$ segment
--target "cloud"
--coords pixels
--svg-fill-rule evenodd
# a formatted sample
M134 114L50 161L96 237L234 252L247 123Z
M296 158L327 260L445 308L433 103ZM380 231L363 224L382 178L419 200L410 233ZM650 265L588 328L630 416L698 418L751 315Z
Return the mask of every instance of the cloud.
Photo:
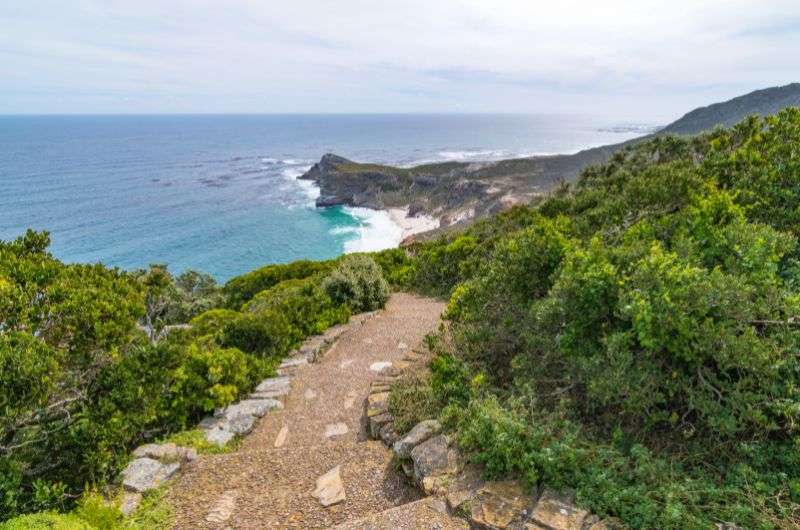
M690 107L733 96L750 89L793 81L800 69L800 6L796 1L702 0L577 1L383 0L292 0L164 1L78 0L74 2L14 0L0 7L0 112L340 112L413 111L598 112L642 116L672 116Z

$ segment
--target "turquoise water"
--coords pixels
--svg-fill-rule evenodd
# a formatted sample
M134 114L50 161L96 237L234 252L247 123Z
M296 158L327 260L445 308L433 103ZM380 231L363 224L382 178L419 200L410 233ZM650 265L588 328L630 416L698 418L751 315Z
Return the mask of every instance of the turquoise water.
M407 165L419 162L451 160L486 160L545 153L573 152L582 148L625 140L640 134L639 128L591 117L483 115L186 115L174 116L0 116L0 239L16 238L28 228L51 231L53 254L68 262L98 262L130 269L165 262L175 272L190 268L207 271L222 281L267 263L285 262L302 258L323 259L341 254L346 249L396 245L383 220L367 211L337 208L315 209L312 202L318 190L295 178L328 151L357 160Z

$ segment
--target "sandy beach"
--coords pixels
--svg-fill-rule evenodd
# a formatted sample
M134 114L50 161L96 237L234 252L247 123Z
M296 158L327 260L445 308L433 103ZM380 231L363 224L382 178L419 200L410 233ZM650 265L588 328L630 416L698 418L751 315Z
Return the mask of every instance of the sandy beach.
M390 219L403 229L401 241L413 235L429 231L440 227L440 221L433 217L427 215L409 216L409 207L403 208L391 208L387 209Z

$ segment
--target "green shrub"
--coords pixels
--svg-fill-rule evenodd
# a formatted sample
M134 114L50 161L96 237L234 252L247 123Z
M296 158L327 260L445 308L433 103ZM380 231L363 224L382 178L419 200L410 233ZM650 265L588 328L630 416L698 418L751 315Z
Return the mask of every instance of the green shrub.
M34 514L19 516L0 525L1 530L100 530L77 516L72 514L62 514L47 512L43 512Z
M192 333L198 336L209 335L213 335L217 333L230 323L236 319L240 314L236 311L225 309L211 309L200 314L190 320L189 323L192 328Z
M392 414L396 431L402 434L407 432L419 422L424 420L437 418L440 412L441 405L427 381L418 374L409 374L395 381L391 388L388 401L388 409Z
M242 313L234 320L226 324L222 330L220 341L224 347L237 348L247 353L268 359L279 356L287 352L291 344L291 334L289 322L285 316L273 310L265 310L258 313Z
M257 294L274 286L281 282L286 280L307 278L314 275L322 274L330 270L336 264L335 260L317 262L304 260L300 260L284 265L269 265L234 278L228 281L222 290L227 299L227 307L237 310Z
M335 269L329 273L322 283L322 287L335 304L347 304L354 312L370 311L383 307L389 296L389 287L382 275L380 267L369 256L359 255L350 255L344 257Z
M576 186L564 189L525 212L477 223L458 236L415 246L414 282L426 292L452 293L448 307L447 350L440 353L429 382L430 390L415 389L415 396L430 393L444 406L442 416L463 447L495 477L510 475L577 490L578 501L601 515L616 515L632 528L709 528L724 520L749 528L794 528L800 525L800 470L797 443L800 414L800 347L797 225L800 139L800 109L791 109L765 120L751 119L736 127L693 138L659 137L619 151L608 163L587 169Z
M190 344L186 352L186 360L173 372L171 388L173 407L190 410L199 408L206 412L228 405L244 392L253 387L255 383L268 373L262 361L235 348L221 348Z
M256 314L263 311L270 311L286 316L290 327L290 343L294 346L310 335L318 334L333 325L343 323L349 319L350 313L349 306L342 304L336 305L326 293L318 286L317 282L310 279L302 280L289 280L282 282L271 288L256 295L253 299L243 306L243 312Z

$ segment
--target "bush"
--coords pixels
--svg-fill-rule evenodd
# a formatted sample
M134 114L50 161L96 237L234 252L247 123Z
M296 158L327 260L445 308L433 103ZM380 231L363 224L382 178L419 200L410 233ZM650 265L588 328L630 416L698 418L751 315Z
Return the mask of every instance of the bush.
M213 335L225 328L225 326L234 321L240 314L236 311L225 309L213 309L204 312L191 319L189 323L192 329L192 333L197 336Z
M346 304L355 312L371 311L383 307L389 296L389 287L382 275L380 267L369 256L359 255L351 255L343 258L339 264L322 282L322 287L335 304Z
M227 308L237 310L257 294L270 288L285 280L302 279L325 273L334 267L336 263L334 260L318 262L303 260L283 265L270 265L233 278L224 285L223 292L227 299Z
M235 401L240 395L253 387L255 383L270 372L265 363L234 348L221 348L191 344L187 349L185 362L173 373L171 388L173 408L190 411L202 410L208 412L225 406Z
M414 389L414 397L430 394L444 406L442 416L464 448L495 477L510 475L577 490L577 500L600 515L616 515L632 528L710 528L720 521L731 521L747 528L794 528L800 525L800 470L797 443L800 414L800 330L797 325L800 303L797 190L800 179L800 110L792 109L765 120L751 119L736 127L691 139L661 137L621 150L607 163L587 169L576 186L563 190L526 211L476 224L460 235L414 247L416 284L428 292L452 293L447 310L449 348L433 367L428 389Z
M343 323L349 319L350 311L347 305L336 305L326 293L311 278L302 280L289 280L282 282L271 288L256 295L251 301L244 305L242 310L247 313L258 313L264 311L271 311L286 316L290 327L290 343L294 346L307 336L320 333L332 325Z
M289 322L285 316L273 310L266 310L256 313L242 313L236 319L229 322L223 328L220 339L221 346L231 348L237 348L247 353L266 359L275 358L287 352L291 344L291 334Z

